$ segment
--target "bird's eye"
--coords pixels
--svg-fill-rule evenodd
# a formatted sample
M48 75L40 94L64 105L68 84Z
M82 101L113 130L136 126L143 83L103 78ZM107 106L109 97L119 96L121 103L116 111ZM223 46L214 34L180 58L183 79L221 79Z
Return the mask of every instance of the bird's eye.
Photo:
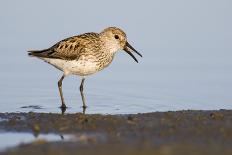
M116 38L114 39L119 39L119 36L117 35L113 36Z

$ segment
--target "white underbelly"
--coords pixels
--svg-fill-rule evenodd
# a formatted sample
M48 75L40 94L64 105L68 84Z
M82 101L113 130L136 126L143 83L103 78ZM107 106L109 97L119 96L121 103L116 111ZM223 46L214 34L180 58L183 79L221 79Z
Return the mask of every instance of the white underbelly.
M93 61L85 61L81 60L77 61L75 60L67 61L69 60L56 59L44 58L40 58L42 59L46 62L52 65L58 69L64 72L65 75L73 74L75 75L84 76L92 74L97 72L98 70L98 68L95 62Z

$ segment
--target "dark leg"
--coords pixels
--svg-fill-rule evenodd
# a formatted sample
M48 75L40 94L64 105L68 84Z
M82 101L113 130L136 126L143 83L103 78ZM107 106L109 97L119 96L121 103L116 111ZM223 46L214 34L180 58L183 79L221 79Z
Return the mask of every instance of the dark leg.
M83 105L83 109L84 111L87 107L85 103L85 99L83 91L83 89L85 78L83 78L81 82L80 89L80 91L82 99Z
M60 108L61 108L63 112L63 109L65 111L66 109L66 105L65 104L63 95L62 90L62 82L65 77L65 76L64 74L58 82L58 86L61 99L62 104Z
M84 115L87 107L84 108L83 106L83 110L82 112Z

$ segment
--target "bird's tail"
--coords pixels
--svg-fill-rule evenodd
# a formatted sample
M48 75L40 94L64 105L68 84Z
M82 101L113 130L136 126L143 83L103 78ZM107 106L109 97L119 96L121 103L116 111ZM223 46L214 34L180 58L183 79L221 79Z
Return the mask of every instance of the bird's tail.
M52 55L52 51L49 49L46 49L42 50L31 50L27 51L29 56L42 57L48 57L51 53Z
M29 56L38 56L36 55L42 52L39 50L31 50L27 51Z

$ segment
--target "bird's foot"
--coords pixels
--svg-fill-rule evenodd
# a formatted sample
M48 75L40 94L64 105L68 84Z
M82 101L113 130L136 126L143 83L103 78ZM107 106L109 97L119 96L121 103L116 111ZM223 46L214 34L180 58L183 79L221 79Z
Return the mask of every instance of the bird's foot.
M65 112L67 108L65 104L61 104L63 105L61 106L60 107L62 114L62 116Z
M85 114L85 112L87 108L88 107L84 105L83 107L82 105L83 110L83 114Z

